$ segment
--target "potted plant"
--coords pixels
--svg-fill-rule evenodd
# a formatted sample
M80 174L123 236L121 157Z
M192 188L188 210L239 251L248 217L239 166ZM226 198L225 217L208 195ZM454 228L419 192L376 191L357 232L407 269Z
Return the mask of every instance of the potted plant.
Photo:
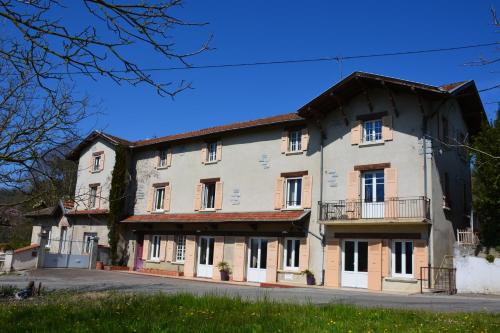
M217 264L217 268L219 269L220 275L222 281L229 281L229 275L231 274L231 270L228 263L224 261L222 261Z
M315 285L315 278L313 272L310 272L312 271L305 269L302 273L306 275L307 286L308 285Z

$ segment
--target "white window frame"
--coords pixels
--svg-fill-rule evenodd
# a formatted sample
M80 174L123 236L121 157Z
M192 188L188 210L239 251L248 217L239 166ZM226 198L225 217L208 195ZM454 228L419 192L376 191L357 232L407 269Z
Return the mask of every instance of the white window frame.
M102 154L97 154L99 155L94 155L93 159L92 172L97 172L101 171L100 166L100 161L102 158Z
M288 151L291 152L298 152L302 151L302 141L301 143L302 135L302 131L300 130L292 130L294 131L289 131L289 140Z
M414 242L411 240L398 239L392 241L392 245L391 250L392 251L391 258L391 269L392 277L409 278L414 278ZM411 264L412 270L411 274L406 274L406 243L412 243L412 254L411 258L412 262ZM397 242L401 242L402 249L401 250L401 273L396 273L396 253L395 248Z
M300 262L300 238L285 238L284 241L284 249L283 266L284 270L293 271L298 271L300 268L299 264ZM287 258L288 254L291 250L291 266L287 266ZM288 241L292 241L292 249L288 249ZM296 263L295 261L295 252L298 251L299 253L298 258Z
M42 227L42 232L45 231L47 232L47 242L45 246L46 248L50 248L51 247L51 243L52 239L51 240L52 234L52 227Z
M217 142L211 142L207 143L207 162L216 162L217 160Z
M375 120L371 120L365 121L363 123L363 142L366 143L374 143L383 142L382 131L383 126L382 119L373 119ZM370 133L368 133L367 125L371 125L371 129ZM380 126L380 132L376 132L377 126L378 123Z
M176 245L175 258L175 262L178 263L184 263L185 261L186 241L186 236L184 235L177 235L175 239Z
M202 203L202 209L205 210L215 210L216 192L216 183L214 182L208 182L210 183L205 183L203 184ZM213 199L212 203L213 207L209 207L207 206L208 200L208 194L209 194L207 185L213 185L214 190L213 193Z
M154 235L151 237L150 248L150 260L153 261L159 261L160 259L160 252L161 236L159 235Z
M159 156L158 161L158 168L165 168L167 165L167 157L168 153L167 149L163 149L158 152Z
M96 208L97 206L97 197L98 185L93 185L95 186L89 186L89 208Z
M286 208L289 209L298 209L302 208L302 177L289 177L285 179L286 194L285 197ZM291 204L290 203L289 198L290 186L290 182L294 180L298 180L295 184L295 195L292 201L295 203ZM299 194L298 194L300 191L300 199L301 199L299 204L297 204ZM298 190L298 184L300 180L300 190Z
M91 247L89 244L89 242L93 242L94 237L97 237L97 233L89 232L84 232L82 254L90 254L90 251Z
M153 211L156 212L164 212L165 189L166 188L162 186L160 186L159 187L155 187L154 192ZM158 194L161 193L160 195Z

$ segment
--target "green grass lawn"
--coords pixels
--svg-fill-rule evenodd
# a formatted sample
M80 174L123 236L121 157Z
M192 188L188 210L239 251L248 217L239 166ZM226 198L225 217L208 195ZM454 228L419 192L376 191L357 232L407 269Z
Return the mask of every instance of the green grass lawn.
M342 305L298 305L268 302L264 300L257 302L247 302L240 299L234 299L212 296L196 297L188 295L129 295L88 293L90 294L55 294L21 302L0 302L0 333L13 332L288 332L456 332L500 332L500 315L484 313L438 313L385 309L371 309Z

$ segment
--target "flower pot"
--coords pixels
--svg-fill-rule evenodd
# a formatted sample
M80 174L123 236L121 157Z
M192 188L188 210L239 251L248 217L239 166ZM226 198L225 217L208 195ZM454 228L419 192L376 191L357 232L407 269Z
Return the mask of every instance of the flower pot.
M220 276L222 281L229 281L229 273L226 271L220 271Z
M312 275L307 275L306 277L307 285L315 285L315 277Z
M96 261L96 265L95 269L98 270L103 270L104 266L102 261Z

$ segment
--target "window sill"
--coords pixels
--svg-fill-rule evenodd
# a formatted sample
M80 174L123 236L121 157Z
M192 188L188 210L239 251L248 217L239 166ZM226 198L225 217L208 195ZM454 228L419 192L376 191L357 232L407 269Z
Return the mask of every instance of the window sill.
M284 273L289 274L302 275L302 273L297 267L296 269L292 268L284 268L286 269L277 270L278 273Z
M167 212L163 210L161 211L152 211L151 214L164 214Z
M375 146L384 145L385 143L385 141L376 141L372 142L364 142L359 144L358 146L361 147L366 147Z
M413 277L404 277L400 276L402 277L389 277L385 278L385 281L391 282L395 282L408 283L414 284L418 283L418 280Z
M168 169L168 166L158 166L157 165L156 170L161 170Z
M96 170L98 171L91 170L90 173L96 174L94 173L99 173L103 170L102 169L100 170Z
M203 212L214 212L217 210L214 208L208 208L206 209L201 209L198 211Z
M217 160L215 161L205 161L204 164L207 165L211 165L216 164L220 161Z
M285 207L287 208L283 208L282 211L300 211L305 209L302 207Z
M184 265L185 263L185 261L172 261L171 264L176 265Z
M146 263L159 263L161 262L160 259L148 259L150 260L145 260Z
M301 150L299 151L288 151L284 154L287 156L292 155L300 155L304 153L305 152Z

